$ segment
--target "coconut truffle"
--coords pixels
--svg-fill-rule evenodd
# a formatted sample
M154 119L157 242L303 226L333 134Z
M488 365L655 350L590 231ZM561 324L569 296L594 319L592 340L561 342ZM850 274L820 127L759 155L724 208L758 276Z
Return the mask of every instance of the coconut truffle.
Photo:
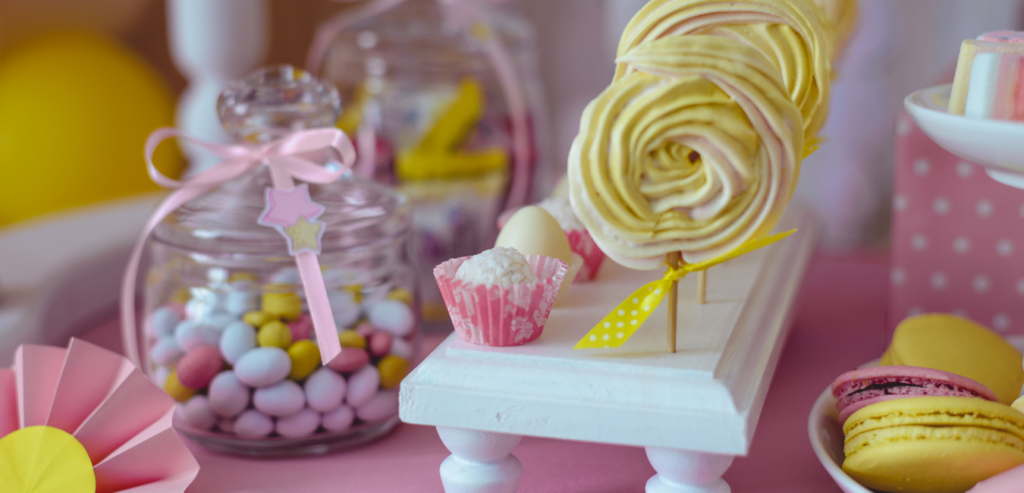
M504 288L515 284L539 282L539 280L522 254L513 248L507 247L495 247L472 257L463 263L456 272L455 279L477 284L492 285L498 285Z
M545 199L536 205L549 213L558 223L563 230L586 230L585 226L580 222L572 208L568 199L551 197Z

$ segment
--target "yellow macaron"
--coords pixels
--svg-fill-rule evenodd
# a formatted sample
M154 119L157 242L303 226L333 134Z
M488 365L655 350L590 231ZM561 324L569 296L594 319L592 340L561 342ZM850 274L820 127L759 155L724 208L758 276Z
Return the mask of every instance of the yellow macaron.
M866 487L885 492L918 493L963 493L980 481L1024 463L1024 414L1006 405L976 398L956 397L914 397L890 400L867 406L852 414L844 425L846 458L842 466L844 471Z
M967 319L947 314L926 314L905 319L896 329L891 344L882 356L881 365L898 365L931 368L965 376L982 384L992 390L1003 404L1010 404L1019 396L1024 380L1023 355L996 333Z

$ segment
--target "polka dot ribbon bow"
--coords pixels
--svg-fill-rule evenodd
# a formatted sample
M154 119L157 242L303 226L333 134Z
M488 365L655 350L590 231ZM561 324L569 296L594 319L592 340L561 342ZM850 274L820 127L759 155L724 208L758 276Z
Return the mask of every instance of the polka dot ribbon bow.
M776 242L795 232L795 229L789 231L745 242L738 248L728 253L703 262L682 265L676 268L668 267L662 279L646 284L635 291L603 318L575 345L574 349L603 348L618 347L625 343L646 320L667 294L673 282L680 280L690 273L705 270L711 267Z

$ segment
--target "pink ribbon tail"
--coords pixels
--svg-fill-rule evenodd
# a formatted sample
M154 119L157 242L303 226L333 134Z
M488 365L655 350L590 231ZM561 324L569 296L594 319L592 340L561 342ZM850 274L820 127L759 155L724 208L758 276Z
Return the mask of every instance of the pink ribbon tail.
M289 182L296 179L311 183L324 184L336 181L355 161L355 149L344 133L337 129L314 129L299 131L263 146L227 145L205 142L172 128L161 128L150 134L145 146L147 169L154 182L168 188L177 188L156 209L145 226L131 253L122 284L120 305L122 338L126 354L136 367L143 369L136 329L135 292L139 266L146 240L161 221L179 207L262 165L268 165L274 178ZM178 181L165 176L157 170L152 161L153 154L160 142L172 136L208 150L225 159L214 167L186 180ZM300 255L296 258L308 299L317 298L317 303L310 303L310 309L321 350L321 356L325 363L338 354L341 350L316 256L310 253L311 261ZM331 147L339 153L343 168L329 169L299 156L306 153L323 150ZM306 278L318 278L307 283ZM310 286L317 292L309 293Z

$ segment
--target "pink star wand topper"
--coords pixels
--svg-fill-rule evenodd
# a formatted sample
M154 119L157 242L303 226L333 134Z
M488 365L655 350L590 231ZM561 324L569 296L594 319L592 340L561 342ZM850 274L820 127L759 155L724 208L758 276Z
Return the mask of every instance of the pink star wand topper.
M317 220L325 210L324 206L311 200L308 184L303 183L289 190L278 189L270 187L266 188L266 207L257 222L261 225L274 228L286 239L289 253L294 256L303 251L310 252L318 255L321 251L321 241L325 228L325 223Z

